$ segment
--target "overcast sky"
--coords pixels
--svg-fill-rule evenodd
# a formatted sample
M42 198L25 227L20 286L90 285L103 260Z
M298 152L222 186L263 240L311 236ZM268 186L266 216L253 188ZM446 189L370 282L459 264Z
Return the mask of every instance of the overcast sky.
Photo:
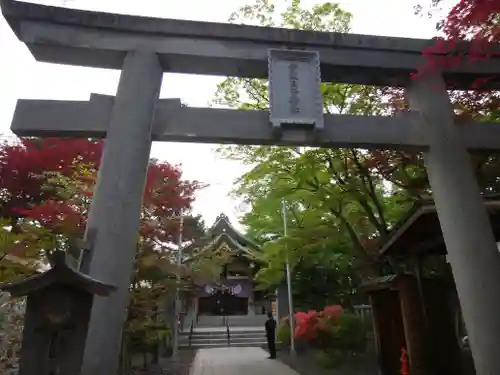
M118 71L74 67L36 62L24 45L18 41L0 14L0 45L2 53L0 60L0 133L4 136L11 135L9 128L17 98L34 99L88 100L90 93L115 95L119 75ZM196 213L201 213L209 226L220 212L225 212L236 225L240 205L228 196L234 180L245 170L239 163L220 159L214 153L215 146L173 143L154 143L151 156L175 164L181 164L184 172L184 178L202 181L210 186L199 193L194 206ZM53 0L49 1L30 1L40 3L84 9L138 15L192 20L225 22L230 14L242 5L251 4L252 0L187 0L181 1L161 0ZM346 0L338 2L344 9L354 14L353 33L422 38L435 36L434 27L435 21L413 15L413 6L418 0ZM220 77L173 74L165 74L161 94L161 98L180 98L190 106L207 106L214 94L216 84L221 81ZM307 6L321 1L303 0ZM431 0L420 0L424 4Z

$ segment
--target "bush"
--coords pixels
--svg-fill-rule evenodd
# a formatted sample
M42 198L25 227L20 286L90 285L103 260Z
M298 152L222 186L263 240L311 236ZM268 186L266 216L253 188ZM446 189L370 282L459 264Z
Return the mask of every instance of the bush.
M280 322L277 329L277 341L281 342L284 345L290 345L290 328L289 319L287 318L283 318Z
M297 326L294 333L297 339L306 341L312 348L320 349L324 352L330 352L333 350L337 350L355 352L361 352L365 350L366 338L366 328L361 318L354 314L344 311L341 306L328 306L321 311L300 312L296 314Z
M336 334L337 338L336 346L338 349L356 352L361 352L365 350L366 344L366 328L361 318L355 314L351 313L343 313L340 318L340 320Z
M326 352L322 351L318 351L315 355L315 359L319 366L326 369L332 369L337 367L341 365L342 363L342 359L341 354L335 351Z

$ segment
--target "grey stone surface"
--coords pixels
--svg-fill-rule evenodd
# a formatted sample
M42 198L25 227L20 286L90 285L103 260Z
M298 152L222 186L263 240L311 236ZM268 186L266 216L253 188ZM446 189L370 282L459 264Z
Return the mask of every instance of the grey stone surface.
M157 104L153 121L153 139L159 141L196 142L201 143L305 145L328 147L367 147L409 149L425 149L428 144L427 136L418 119L418 114L410 113L395 117L373 116L325 115L325 127L321 137L315 137L312 132L288 130L283 132L281 138L276 138L273 134L268 111L250 111L223 109L181 107L179 99L160 99ZM112 96L92 95L90 101L19 100L15 112L11 128L13 132L20 136L105 137L109 124L113 102ZM461 124L457 129L465 145L471 150L489 150L500 149L500 126L494 123L473 122Z
M251 347L243 347L239 348L229 348L201 349L197 352L190 375L245 375L249 374L256 375L299 375L298 373L278 360L273 360L267 359L268 353L261 348Z
M120 69L126 52L137 48L152 50L158 53L164 70L171 72L267 78L267 52L271 48L307 49L320 52L321 58L321 68L323 81L383 85L407 85L409 74L424 63L421 52L426 47L432 45L434 41L401 38L307 31L151 18L75 10L7 0L1 0L2 12L17 35L28 47L37 60L42 61L76 65ZM446 80L456 86L468 87L479 76L486 77L495 76L500 69L500 60L496 57L489 60L464 65L445 73ZM490 85L494 86L498 83L492 80Z
M283 127L291 125L295 128L313 129L319 136L324 128L323 110L324 111L321 89L320 57L317 52L273 49L269 51L269 101L270 121L278 134L282 133Z
M118 363L123 324L129 299L129 287L135 254L136 254L141 205L151 145L152 119L162 80L162 74L156 54L149 52L130 52L126 57L119 83L117 95L110 118L110 122L87 226L87 232L95 232L95 236L89 274L117 286L117 291L109 298L96 298L92 312L81 375L105 375L116 374Z
M500 315L500 301L498 294L500 283L500 257L491 226L480 191L474 170L465 146L455 124L453 108L440 75L430 75L424 79L415 80L407 91L411 106L422 114L421 123L428 136L430 147L424 154L428 175L447 250L447 257L452 269L468 333L477 375L487 375L500 374Z

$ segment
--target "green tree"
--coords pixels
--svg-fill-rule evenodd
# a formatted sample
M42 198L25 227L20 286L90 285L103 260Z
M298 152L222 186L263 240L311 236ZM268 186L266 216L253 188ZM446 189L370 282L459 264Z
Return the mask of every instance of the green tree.
M401 186L390 182L380 170L380 153L357 149L326 149L302 147L298 148L267 146L224 146L218 150L224 157L239 160L252 168L236 181L234 194L245 201L251 209L243 218L243 222L249 229L249 235L264 244L264 257L269 265L258 274L262 283L272 285L283 278L283 266L287 258L293 267L301 266L310 269L320 263L330 270L344 274L349 283L341 287L353 290L353 270L358 277L373 276L379 273L380 269L373 252L377 241L386 237L392 225L408 207L412 200L424 195L427 191L422 181L421 171L412 164L393 163L390 171L384 171L392 177L401 179ZM274 26L323 31L348 32L352 16L333 3L325 3L305 10L299 0L293 1L282 13L278 12L276 4L266 0L259 0L252 5L245 6L231 17L231 22L257 23L264 26ZM324 112L349 115L384 115L390 110L383 88L346 84L323 83ZM262 80L239 78L227 78L217 87L214 103L239 109L268 109L267 82ZM286 198L289 217L287 238L282 237L282 220L280 214L280 198ZM412 194L408 194L408 184L413 186ZM389 161L395 160L400 155L395 153ZM385 167L389 166L388 161L382 160Z

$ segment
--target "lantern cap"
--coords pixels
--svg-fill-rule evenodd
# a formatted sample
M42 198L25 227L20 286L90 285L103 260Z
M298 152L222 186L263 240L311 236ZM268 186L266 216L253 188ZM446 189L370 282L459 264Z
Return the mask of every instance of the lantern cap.
M104 283L74 269L67 264L66 253L62 251L55 251L52 256L53 265L51 269L42 273L20 281L3 284L0 285L0 290L7 292L13 297L22 297L50 286L56 284L68 285L87 292L94 295L105 296L116 290L115 286Z

